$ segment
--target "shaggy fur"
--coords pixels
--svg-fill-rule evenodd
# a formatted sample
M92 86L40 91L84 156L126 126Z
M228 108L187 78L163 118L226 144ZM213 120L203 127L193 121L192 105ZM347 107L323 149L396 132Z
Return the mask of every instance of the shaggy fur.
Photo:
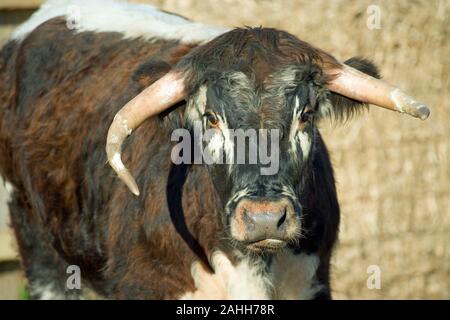
M247 254L244 249L227 240L226 204L235 191L250 181L263 185L251 172L233 171L231 181L223 181L222 167L210 168L199 165L171 164L170 154L173 144L170 140L171 128L191 126L185 115L185 101L160 116L147 121L127 140L123 150L124 161L137 179L142 196L133 197L107 164L104 148L107 130L116 112L128 101L174 67L187 72L192 95L204 84L208 86L208 106L212 108L225 107L225 115L231 126L274 127L289 131L293 97L300 97L302 106L311 105L319 117L319 105L328 99L337 106L338 117L351 113L361 104L327 92L324 87L327 80L321 71L324 65L338 65L331 56L280 30L259 28L235 29L203 45L187 44L174 40L125 39L117 32L68 31L64 18L54 18L40 25L20 41L12 40L0 52L0 172L15 188L10 207L12 225L16 235L23 266L35 298L43 297L39 287L48 286L59 297L76 298L78 293L65 289L66 266L75 264L81 267L83 282L105 297L143 299L177 298L195 289L189 268L196 259L208 264L207 258L216 247L232 254L231 247ZM306 162L296 163L284 158L286 165L278 176L265 184L264 194L269 198L285 191L301 205L303 233L288 246L293 254L313 254L319 260L315 277L321 288L315 298L330 298L329 273L330 259L339 224L339 211L332 169L326 148L315 126L316 120L312 119L304 126L311 136L312 151ZM249 79L248 97L243 97L240 85L233 91L234 80L228 76L238 71ZM372 74L377 72L369 62L359 59L347 63ZM264 255L261 260L268 269L272 259ZM285 77L291 77L295 86L286 86ZM289 185L292 190L283 191L283 185Z

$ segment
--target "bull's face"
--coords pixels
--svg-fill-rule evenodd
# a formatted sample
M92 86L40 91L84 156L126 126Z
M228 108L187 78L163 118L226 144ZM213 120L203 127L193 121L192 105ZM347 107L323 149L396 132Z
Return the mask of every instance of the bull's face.
M203 135L196 135L196 144L201 145L208 168L223 205L223 221L229 236L236 245L255 251L277 250L290 242L297 241L301 234L302 204L299 197L311 171L311 155L314 145L315 122L329 101L321 84L320 74L316 68L302 66L290 65L279 69L267 77L259 84L241 71L231 71L211 74L188 101L186 115L191 127L201 127Z
M180 61L175 68L146 89L117 113L108 133L106 150L110 164L134 194L139 195L138 185L121 161L120 151L123 140L147 118L166 110L183 100L187 101L184 113L184 124L193 131L195 144L201 147L203 163L207 166L223 206L222 219L229 237L237 245L254 251L275 250L299 239L302 232L302 210L307 206L305 192L313 172L314 149L319 138L315 126L318 120L327 114L344 119L366 103L370 103L425 119L430 112L427 108L399 89L378 79L377 69L364 59L351 59L342 64L328 54L311 46L288 33L272 29L257 28L253 29L235 29L193 50ZM203 137L195 134L196 128L203 132Z

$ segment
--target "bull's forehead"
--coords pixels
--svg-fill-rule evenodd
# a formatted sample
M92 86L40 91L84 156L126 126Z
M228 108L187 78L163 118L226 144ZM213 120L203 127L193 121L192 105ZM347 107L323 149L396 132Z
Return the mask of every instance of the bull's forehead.
M224 73L217 79L211 82L207 94L207 108L220 114L227 119L230 128L263 128L270 129L274 128L285 129L294 112L294 108L308 101L300 101L294 98L296 89L299 84L299 68L295 66L289 66L280 69L271 74L262 81L255 81L256 77L251 74L247 75L239 71L233 71Z

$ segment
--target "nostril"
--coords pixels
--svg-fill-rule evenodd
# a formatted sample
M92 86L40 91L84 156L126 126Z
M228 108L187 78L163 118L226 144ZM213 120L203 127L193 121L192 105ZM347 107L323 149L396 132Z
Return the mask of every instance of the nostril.
M283 214L279 220L277 224L277 228L280 228L282 226L286 219L287 215L287 210L288 209L284 208Z

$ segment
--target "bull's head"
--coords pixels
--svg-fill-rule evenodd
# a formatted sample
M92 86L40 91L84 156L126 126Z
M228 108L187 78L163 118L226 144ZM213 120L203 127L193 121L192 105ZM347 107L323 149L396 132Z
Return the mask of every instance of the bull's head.
M290 34L278 30L257 28L253 29L237 29L226 33L192 51L179 62L175 68L138 95L117 113L108 133L106 150L110 164L134 194L139 195L139 190L133 178L121 161L121 146L124 139L146 119L158 114L182 100L187 100L184 116L186 126L191 128L196 120L204 129L213 129L211 139L202 142L206 150L214 157L220 155L229 160L224 164L208 165L209 172L223 204L223 220L232 239L250 249L276 249L297 238L301 232L302 190L311 174L312 156L317 141L316 122L328 115L343 119L368 103L392 110L406 113L424 120L430 115L428 108L403 92L398 88L378 79L377 68L364 59L351 59L342 64L328 54L305 43ZM265 175L261 170L265 166L259 159L253 163L237 163L239 149L229 133L231 129L256 130L277 130L276 146L263 135L249 143L258 150L265 141L264 147L278 152L276 171ZM243 157L249 159L250 145Z

